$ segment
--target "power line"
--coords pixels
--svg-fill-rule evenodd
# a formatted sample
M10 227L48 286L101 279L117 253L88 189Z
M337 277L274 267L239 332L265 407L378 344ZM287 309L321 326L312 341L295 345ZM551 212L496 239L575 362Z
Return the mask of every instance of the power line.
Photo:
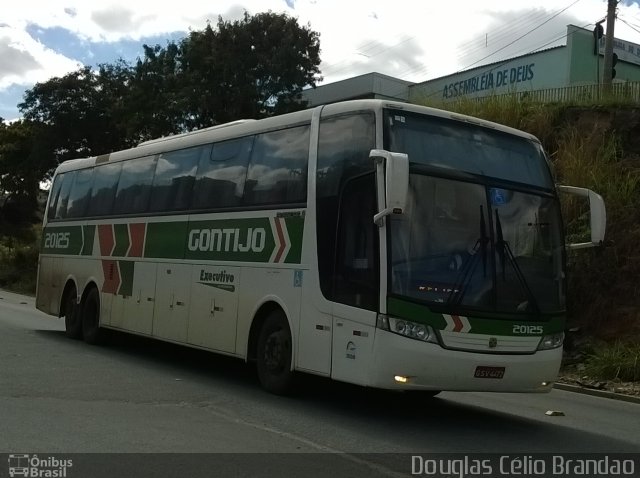
M518 54L513 56L525 56L529 54L535 53L556 42L568 37L570 34L568 33L564 33L543 44L532 49L519 50L526 53ZM503 66L503 65L512 61L513 57L507 59L496 62L494 66L484 72L492 72L497 69ZM395 97L403 92L402 90L398 90L389 95ZM437 90L427 96L430 97L438 93L440 93L444 90ZM594 23L589 23L580 28L585 28L591 25L594 25ZM463 71L457 71L459 72L449 74L445 76L461 73ZM572 34L576 33L575 31L571 33Z
M535 53L556 42L564 38L568 38L569 36L574 34L578 32L578 30L574 30L573 32L565 34L533 49L524 54L518 56L524 56ZM514 58L511 58L497 62L492 68L490 68L482 73L487 73L492 72L501 67L505 64L511 62ZM426 98L431 98L437 94L441 94L445 89L440 89L434 91L426 96ZM596 24L592 23L589 23L579 28L585 29L585 28ZM461 73L465 70L462 70L453 74Z
M470 68L480 62L490 57L512 45L526 36L540 28L554 18L558 16L569 8L581 1L582 0L576 0L569 5L555 14L539 25L502 47L492 53L469 65L458 72L460 72Z
M525 26L534 24L541 19L547 16L548 13L542 9L537 9L535 12L509 23L508 27L493 29L486 39L487 43L483 39L483 45L470 48L466 47L477 41L476 38L458 46L458 48L465 51L464 53L458 55L458 60L471 56L476 52L488 48L488 43L494 44L498 44L503 40L511 37L514 31L520 30Z
M348 64L347 65L348 59L344 59L329 66L321 72L324 74L328 72L330 74L334 74L339 71L346 69L352 65ZM378 39L372 40L360 46L356 52L357 53L368 53L368 50L372 49L381 45ZM368 57L375 56L380 53L377 53L373 55L364 55ZM404 40L399 43L403 43L409 40ZM344 66L340 65L347 64ZM395 47L396 45L391 46Z
M532 12L509 24L509 26L499 28L493 31L498 33L492 37L492 42L496 43L505 38L514 30L520 29L520 24L530 24L546 15L545 11L539 12ZM381 44L376 40L368 42L358 49L360 53L369 58L376 56L395 48L417 37L414 35L406 38L395 44L386 47L369 55L363 54L369 50L373 50ZM352 64L346 63L350 60L345 59L322 70L322 74L335 75L352 67ZM413 67L401 71L398 76L403 76L411 74L417 74L428 69L428 65L424 64L419 67ZM521 38L534 31L565 11L581 0L576 0L575 2L562 10L558 12L544 22L521 37ZM470 56L481 48L476 47L463 55L459 55L458 59ZM519 40L517 39L498 50L478 61L482 61ZM471 40L458 47L462 48L476 40ZM476 62L463 69L471 68Z
M639 33L640 33L640 27L636 28L637 26L637 25L635 26L624 20L624 19L619 16L616 18L621 21L631 28L635 31Z
M467 66L451 74L459 73L468 69L507 48L538 29L558 16L582 0L575 0L570 4L552 15L543 22L507 44ZM402 76L420 72L425 70L429 67L425 65L421 67L403 71L399 74Z

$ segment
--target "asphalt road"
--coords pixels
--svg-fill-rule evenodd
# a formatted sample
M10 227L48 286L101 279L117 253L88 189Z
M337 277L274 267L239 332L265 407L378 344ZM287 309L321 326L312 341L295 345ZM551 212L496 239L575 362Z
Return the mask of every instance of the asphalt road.
M405 472L397 474L398 467L405 469L411 454L454 453L534 454L539 453L640 453L640 405L557 390L545 395L519 394L446 393L432 399L369 390L313 377L304 378L295 397L271 396L260 389L253 368L238 360L118 333L107 346L94 347L65 337L63 321L35 311L32 299L0 290L0 453L64 454L69 453L229 453L217 456L215 463L207 462L211 455L201 455L197 460L174 454L170 464L159 459L144 469L156 469L156 476L170 476L171 463L180 469L198 461L197 470L208 470L207 476L410 476ZM107 455L91 460L93 477L114 461ZM562 411L564 416L546 416L547 410ZM7 472L0 461L0 477ZM256 453L262 455L235 455L239 453ZM252 462L253 472L245 472Z

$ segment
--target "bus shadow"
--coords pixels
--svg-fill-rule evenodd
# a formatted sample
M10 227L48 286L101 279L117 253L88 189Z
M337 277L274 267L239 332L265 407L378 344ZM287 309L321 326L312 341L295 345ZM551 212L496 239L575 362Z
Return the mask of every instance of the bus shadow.
M272 411L274 416L291 413L339 423L350 430L366 430L369 437L379 436L391 441L408 452L470 452L525 453L561 452L568 453L616 452L636 452L638 447L623 441L565 426L561 421L552 423L520 416L510 412L457 401L464 393L447 392L435 397L429 397L418 392L406 393L377 390L304 374L297 376L295 393L286 397L271 395L260 388L254 365L235 358L130 334L113 332L106 347L94 347L67 338L62 331L40 330L38 334L71 346L85 347L93 353L122 363L123 367L141 365L145 367L158 366L166 372L190 379L216 391L222 389L240 403L251 409L256 400Z
M637 453L637 445L599 434L573 428L562 421L564 417L550 418L544 414L546 410L540 405L540 420L522 416L512 412L458 401L481 394L484 400L492 393L478 394L459 392L444 392L434 398L416 391L407 393L372 389L311 377L304 377L297 399L329 411L346 423L351 422L353 427L369 430L373 436L378 435L396 443L403 443L406 450L441 452L546 453L552 452L565 453ZM528 394L523 394L523 401L532 397ZM511 394L515 402L520 394Z
M125 366L147 365L152 364L168 371L173 375L186 377L190 376L201 382L225 380L239 386L245 386L254 389L259 387L255 373L254 367L237 358L163 341L148 337L112 330L108 330L107 339L103 344L97 346L89 345L80 340L71 339L66 336L64 331L41 330L35 332L68 347L77 347L85 351L120 362Z

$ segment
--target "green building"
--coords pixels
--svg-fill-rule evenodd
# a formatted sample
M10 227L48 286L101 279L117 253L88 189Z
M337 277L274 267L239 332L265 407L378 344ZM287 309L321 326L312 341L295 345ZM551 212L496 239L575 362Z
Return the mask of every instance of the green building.
M568 25L566 45L549 48L419 83L411 83L376 73L372 73L325 85L303 92L303 96L311 106L354 98L366 98L387 97L422 103L426 101L432 103L444 102L464 98L475 98L512 93L538 92L546 98L552 99L569 97L562 91L567 89L576 94L586 94L597 89L603 71L604 36L598 43L598 55L593 32L573 25ZM640 45L621 40L614 39L614 51L618 59L614 67L616 84L640 81Z

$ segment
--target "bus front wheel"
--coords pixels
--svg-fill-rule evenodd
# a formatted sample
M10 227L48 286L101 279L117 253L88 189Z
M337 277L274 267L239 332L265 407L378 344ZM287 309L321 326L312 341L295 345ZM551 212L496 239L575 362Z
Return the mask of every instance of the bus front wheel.
M82 333L84 341L90 344L101 344L104 340L105 331L100 328L100 304L99 293L96 288L92 288L87 294L82 303Z
M79 308L77 302L77 294L75 286L72 286L68 291L64 298L64 304L63 313L65 321L65 332L66 336L75 339L80 339L82 336L82 324L79 312Z
M269 314L262 326L257 345L257 371L260 382L264 389L272 393L282 395L291 391L293 384L293 373L291 369L292 353L292 342L290 328L283 311L277 310Z

